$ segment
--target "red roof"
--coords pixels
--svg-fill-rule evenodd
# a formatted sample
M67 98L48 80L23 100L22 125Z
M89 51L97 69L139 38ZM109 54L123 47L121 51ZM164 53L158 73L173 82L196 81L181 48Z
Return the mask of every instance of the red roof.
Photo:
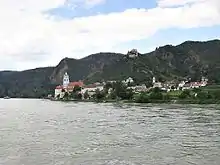
M85 84L81 81L77 81L79 82L70 82L67 87L67 89L72 89L76 86L83 87L84 85ZM57 89L63 89L65 88L61 85L60 85L55 88Z
M84 84L82 81L77 81L79 82L70 82L68 85L68 87L72 87L77 86L81 87L85 85Z
M200 82L199 82L193 82L192 81L191 86L200 86L204 84Z

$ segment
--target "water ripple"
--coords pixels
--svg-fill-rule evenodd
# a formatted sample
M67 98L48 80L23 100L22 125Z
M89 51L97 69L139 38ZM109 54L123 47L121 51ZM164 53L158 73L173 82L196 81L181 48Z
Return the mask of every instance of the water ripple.
M0 100L0 165L28 165L32 164L37 165L133 165L177 165L188 165L190 164L203 165L209 164L214 165L219 165L220 159L220 107L216 105L205 106L191 105L176 105L138 104L125 104L79 103L64 103L36 100L9 99L11 100Z

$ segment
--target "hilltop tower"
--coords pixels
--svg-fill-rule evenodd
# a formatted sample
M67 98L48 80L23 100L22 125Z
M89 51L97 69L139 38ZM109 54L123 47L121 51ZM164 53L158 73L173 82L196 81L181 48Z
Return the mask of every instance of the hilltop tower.
M66 72L63 77L63 87L66 88L69 84L70 80L69 82L69 75L66 73L68 72Z

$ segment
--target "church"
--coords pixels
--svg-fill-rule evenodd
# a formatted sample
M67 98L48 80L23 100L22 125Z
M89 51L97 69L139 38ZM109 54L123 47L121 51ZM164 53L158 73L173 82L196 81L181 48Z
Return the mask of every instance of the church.
M63 84L56 87L55 89L55 93L54 97L56 98L60 97L58 98L63 98L63 97L66 91L67 92L69 93L72 92L75 86L83 87L84 85L85 84L81 81L74 82L70 82L70 79L68 74L66 73L68 72L66 72L63 77Z

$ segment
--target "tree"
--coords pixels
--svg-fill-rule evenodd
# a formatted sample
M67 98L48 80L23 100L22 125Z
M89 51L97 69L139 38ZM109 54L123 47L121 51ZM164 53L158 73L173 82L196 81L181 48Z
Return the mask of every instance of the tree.
M149 88L153 86L153 83L149 81L145 83L146 87Z
M180 99L185 99L190 97L190 91L189 90L186 90L182 91L182 92L179 96Z
M122 99L127 100L131 100L132 99L134 94L132 89L125 89L125 91L121 91L120 95L119 95Z
M132 89L127 89L126 85L122 84L124 83L118 82L114 84L113 87L113 91L114 91L116 96L122 99L128 100L132 99L133 95L134 94Z
M170 100L170 95L168 94L164 94L163 96L163 100Z
M71 98L78 100L81 100L82 98L82 94L79 92L72 92L71 94Z
M174 90L175 88L175 86L171 86L171 89Z
M160 88L156 87L154 88L152 88L150 92L156 93L160 93L162 90Z
M98 100L100 100L104 99L105 95L104 96L104 92L103 92L98 89L95 91L95 93L94 97Z
M214 95L212 96L216 99L220 99L220 90L215 90L212 95Z
M88 99L89 97L88 89L84 94L84 99Z
M193 88L193 92L197 93L202 91L201 90L200 88L199 88Z
M115 99L117 98L116 92L114 90L112 91L111 92L109 96L109 98L114 100Z
M150 101L149 102L149 97L147 93L142 93L138 95L135 97L135 102L140 103L149 103Z
M197 98L201 100L204 100L209 98L209 93L204 91L201 91L197 93Z
M77 94L75 99L80 100L82 99L82 95L83 94L79 93Z
M163 98L163 94L160 92L154 92L150 93L150 94L149 98L153 100L162 100Z
M165 82L165 80L161 77L159 77L158 80L160 82Z
M108 91L110 88L113 88L113 84L109 82L108 82L104 85L104 89Z
M76 92L74 93L79 92L81 91L81 87L77 85L75 86L74 87L73 92Z
M63 97L65 99L69 98L69 93L67 92L66 91Z

